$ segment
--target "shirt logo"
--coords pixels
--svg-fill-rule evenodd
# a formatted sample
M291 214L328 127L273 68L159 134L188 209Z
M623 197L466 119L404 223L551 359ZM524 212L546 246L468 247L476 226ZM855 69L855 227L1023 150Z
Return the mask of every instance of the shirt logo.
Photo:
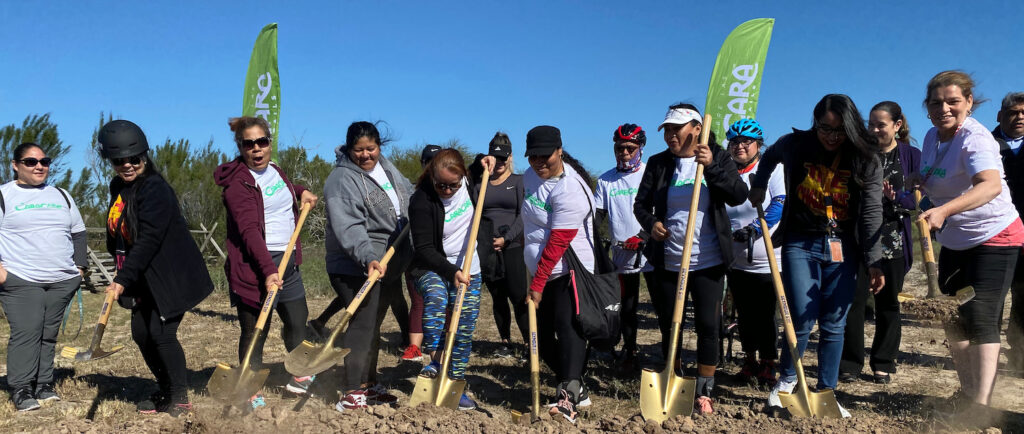
M824 179L831 170L830 168L819 164L805 163L804 167L808 170L806 176L797 189L797 196L813 214L820 216L826 216L824 200ZM848 204L850 196L848 183L852 174L850 170L840 169L831 181L831 185L827 187L833 199L833 209L836 220L846 220L848 216Z
M60 209L64 207L58 204L50 203L37 203L35 204L23 203L16 206L14 210L19 211L37 209Z
M609 193L609 197L624 196L630 196L634 195L638 193L638 188L624 188L622 189L613 190ZM692 185L693 181L691 178L690 185Z
M446 214L445 223L448 223L459 217L465 213L471 206L471 202L468 198L460 205L449 213Z
M547 212L551 212L552 208L545 202L540 200L535 193L527 191L526 201L531 204L538 208L540 208Z
M274 195L283 188L286 186L283 180L279 180L277 183L264 189L264 194L266 197L270 197Z
M935 176L939 178L945 178L946 173L946 169L940 168L936 168L931 172L931 176ZM930 170L932 170L932 166L925 165L921 171L921 175L928 176Z
M695 178L689 178L685 179L678 179L673 183L672 187L677 187L692 186L695 182ZM702 186L707 187L706 179L702 179L702 183L701 181Z
M390 182L387 182L382 185L381 186L382 190L387 191L388 191L395 190Z

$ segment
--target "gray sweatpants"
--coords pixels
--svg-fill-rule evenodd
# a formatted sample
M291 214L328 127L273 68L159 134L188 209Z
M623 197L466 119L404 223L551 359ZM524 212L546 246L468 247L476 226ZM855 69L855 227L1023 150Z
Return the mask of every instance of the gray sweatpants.
M53 373L53 363L55 355L55 346L65 309L82 281L80 275L64 281L49 284L29 282L9 272L7 280L0 288L0 300L11 329L7 352L7 382L12 390L37 384L54 382Z

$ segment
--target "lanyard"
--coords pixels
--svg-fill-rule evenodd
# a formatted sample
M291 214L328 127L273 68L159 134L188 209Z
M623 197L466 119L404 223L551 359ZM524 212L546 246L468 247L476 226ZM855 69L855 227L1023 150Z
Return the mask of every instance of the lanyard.
M830 232L837 226L834 218L833 203L831 192L831 184L839 166L841 154L837 152L829 172L824 179L824 185L822 186L823 194L823 200L826 209L826 213L829 223L829 230Z

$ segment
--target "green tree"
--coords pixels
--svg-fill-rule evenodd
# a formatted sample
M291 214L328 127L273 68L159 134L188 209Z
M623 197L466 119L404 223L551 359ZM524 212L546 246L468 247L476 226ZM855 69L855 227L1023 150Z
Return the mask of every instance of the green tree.
M158 169L175 191L183 214L191 227L197 229L201 223L208 228L215 222L221 222L223 226L225 212L221 200L221 188L215 184L213 173L218 165L228 161L229 157L221 151L214 149L212 140L203 147L194 150L187 139L181 139L174 141L167 139L165 143L150 150L150 155ZM217 231L222 234L222 230Z
M66 155L70 148L63 143L59 136L56 125L50 121L50 113L40 115L28 115L19 127L13 124L0 128L0 160L7 161L13 158L13 151L20 143L31 142L40 145L46 155L54 161L50 168L50 178L56 178L62 173L62 158ZM13 173L9 170L0 170L0 183L5 183L13 179Z
M335 165L315 154L310 160L306 149L299 144L295 144L289 147L279 151L277 157L277 163L293 183L301 185L305 187L322 199L324 182ZM324 241L326 233L326 218L324 206L320 205L311 210L303 229L306 235L305 239L311 240L318 244Z

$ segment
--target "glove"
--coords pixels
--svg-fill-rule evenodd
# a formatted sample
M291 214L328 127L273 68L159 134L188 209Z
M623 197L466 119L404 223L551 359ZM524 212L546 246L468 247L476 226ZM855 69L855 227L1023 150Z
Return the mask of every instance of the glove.
M643 240L638 236L634 236L623 242L623 249L633 251L639 250L641 244L642 244Z
M733 232L732 237L734 241L743 243L754 237L755 233L754 229L750 226L746 226Z

